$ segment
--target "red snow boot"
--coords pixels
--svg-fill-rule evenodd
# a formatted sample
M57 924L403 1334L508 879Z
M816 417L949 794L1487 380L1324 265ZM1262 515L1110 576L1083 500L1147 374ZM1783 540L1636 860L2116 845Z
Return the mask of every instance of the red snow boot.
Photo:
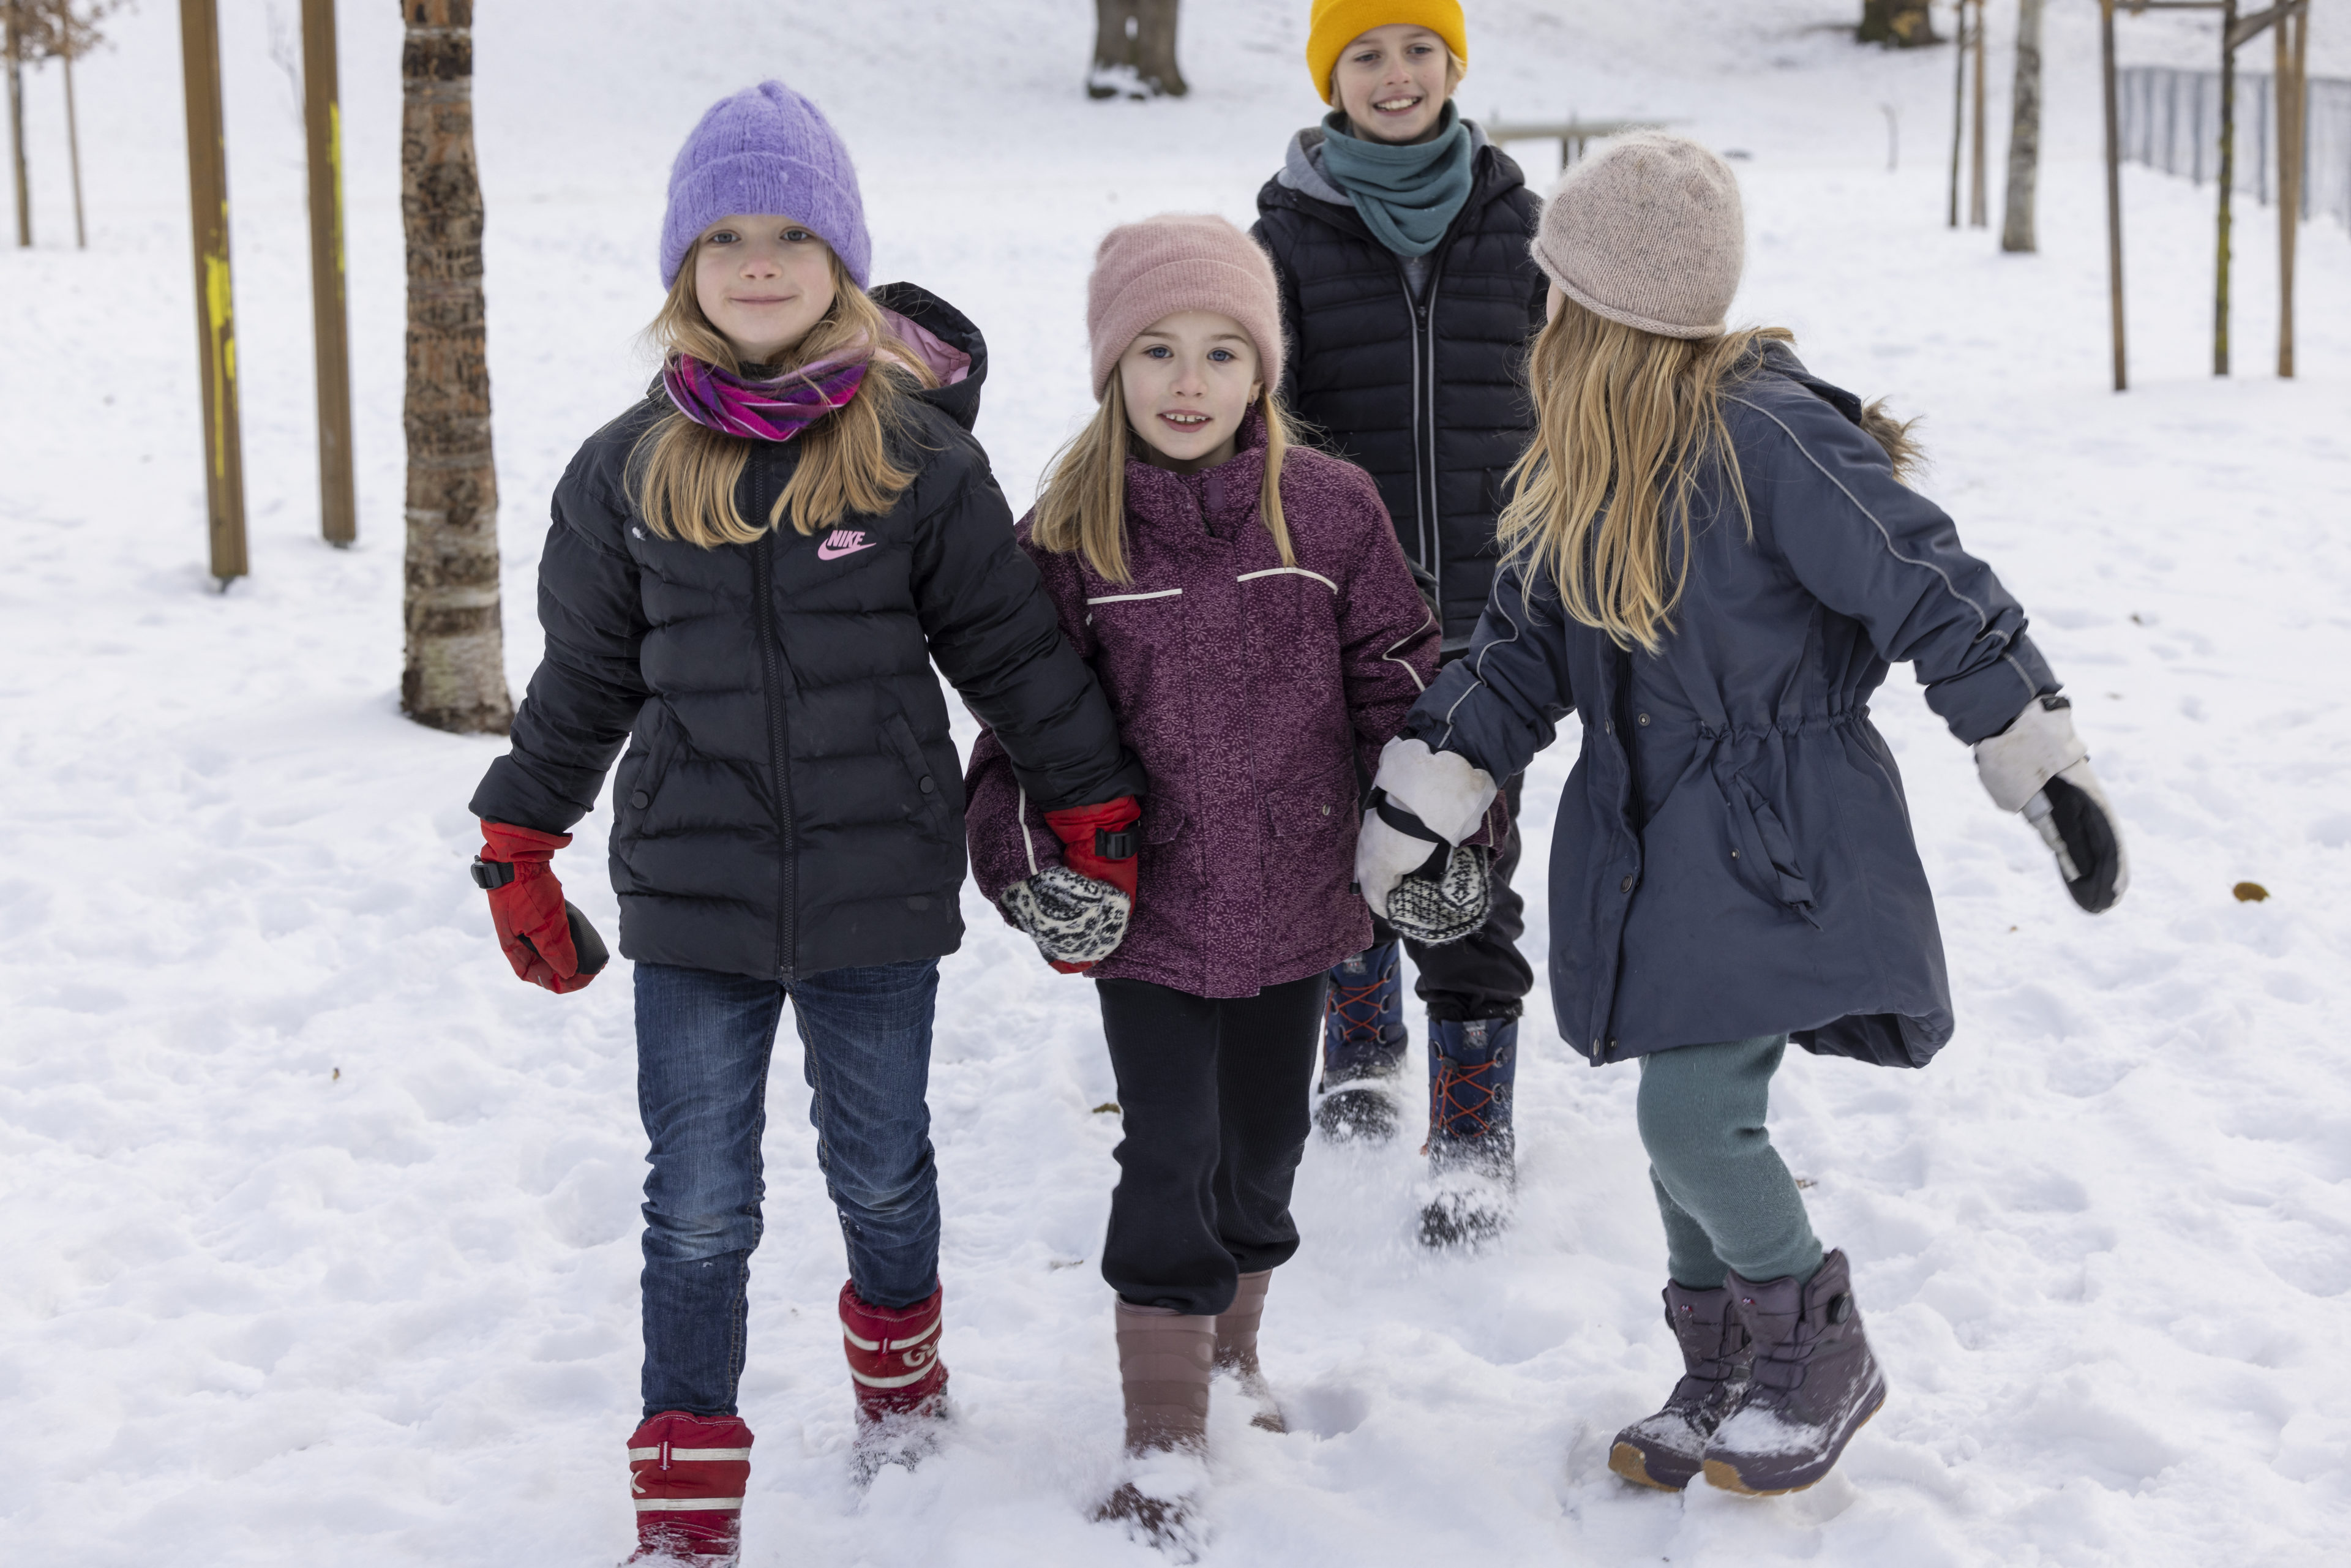
M943 1325L943 1286L915 1305L893 1310L870 1304L858 1296L852 1281L844 1281L838 1301L845 1351L855 1389L859 1431L856 1445L859 1469L869 1478L881 1464L898 1461L911 1467L935 1445L938 1425L946 1416L947 1369L939 1356Z
M736 1416L706 1417L673 1410L647 1418L629 1439L628 1454L638 1526L638 1548L628 1563L683 1563L695 1568L734 1568L738 1561L741 1510L753 1435Z

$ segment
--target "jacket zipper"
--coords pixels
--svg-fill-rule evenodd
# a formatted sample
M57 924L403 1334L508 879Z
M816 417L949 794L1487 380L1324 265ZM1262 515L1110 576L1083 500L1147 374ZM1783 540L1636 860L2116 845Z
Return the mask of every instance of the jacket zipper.
M756 605L755 621L760 640L779 856L779 899L777 920L778 978L788 983L795 978L795 938L796 860L780 693L781 684L773 600L773 560L779 521L751 547Z
M1453 242L1450 238L1432 257L1426 303L1414 298L1408 266L1398 256L1399 279L1411 321L1413 351L1412 423L1416 530L1421 540L1420 563L1437 585L1440 618L1443 601L1441 523L1436 490L1434 382L1434 319L1445 265Z

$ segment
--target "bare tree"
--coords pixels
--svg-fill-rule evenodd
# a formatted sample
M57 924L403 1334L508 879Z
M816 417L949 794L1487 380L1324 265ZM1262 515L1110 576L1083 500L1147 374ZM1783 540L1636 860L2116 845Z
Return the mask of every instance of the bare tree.
M8 0L17 17L19 35L16 57L27 61L59 60L62 68L70 173L78 247L87 248L87 233L78 155L78 115L74 80L74 63L106 42L99 25L110 13L122 9L131 0Z
M1932 32L1931 0L1864 0L1863 12L1856 34L1857 41L1906 48L1932 45L1942 41Z
M1183 96L1189 90L1176 61L1176 37L1179 0L1096 0L1097 35L1087 91L1092 98Z
M402 209L408 277L404 425L408 450L402 712L429 727L468 733L506 733L513 715L503 664L496 486L485 337L482 245L484 214L473 142L471 0L402 0Z
M26 0L0 0L0 42L5 44L17 245L28 248L32 243L21 78L27 32Z
M2042 25L2044 0L2019 0L2019 17L2005 215L2001 246L2005 252L2030 253L2037 250L2035 223L2038 148L2041 123Z

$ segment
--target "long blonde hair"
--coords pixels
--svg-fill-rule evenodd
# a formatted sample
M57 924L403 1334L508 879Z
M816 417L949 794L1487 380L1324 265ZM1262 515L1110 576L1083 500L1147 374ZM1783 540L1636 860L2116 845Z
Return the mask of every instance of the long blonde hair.
M935 384L927 368L894 337L878 306L852 281L837 256L831 256L834 303L793 351L794 365L865 349L873 361L849 402L815 421L792 439L800 449L799 461L764 523L747 519L737 507L737 494L753 442L706 428L672 408L638 438L629 464L632 500L654 533L706 548L750 543L788 517L801 536L835 527L848 516L884 513L916 476L894 460L890 439L908 427L911 386ZM737 375L744 369L731 341L712 324L699 305L694 285L700 240L688 252L660 312L645 333L664 356L680 352Z
M1782 328L1749 329L1694 340L1663 336L1613 321L1567 298L1539 336L1528 360L1537 436L1510 472L1513 493L1499 519L1498 535L1506 555L1547 572L1574 621L1603 632L1620 646L1656 653L1687 584L1694 497L1709 466L1719 464L1725 488L1752 537L1740 464L1721 412L1724 385L1750 370L1764 344L1794 341ZM1864 413L1863 427L1885 447L1902 477L1918 459L1906 423L1895 421L1875 402Z
M1089 567L1108 581L1123 586L1131 584L1125 549L1126 467L1133 438L1121 378L1113 370L1094 416L1055 456L1035 507L1031 537L1040 547L1059 553L1081 552ZM1258 510L1285 567L1297 565L1283 511L1280 484L1286 452L1300 437L1269 381L1255 407L1264 427L1265 462Z

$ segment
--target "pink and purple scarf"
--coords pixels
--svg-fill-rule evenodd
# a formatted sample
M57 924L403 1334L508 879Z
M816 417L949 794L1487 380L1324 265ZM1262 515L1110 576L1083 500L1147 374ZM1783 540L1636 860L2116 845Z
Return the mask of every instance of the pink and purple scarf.
M780 443L789 440L815 420L850 402L870 367L867 359L829 359L804 365L767 380L748 381L690 356L674 353L662 372L664 388L676 408L694 423L731 436Z

